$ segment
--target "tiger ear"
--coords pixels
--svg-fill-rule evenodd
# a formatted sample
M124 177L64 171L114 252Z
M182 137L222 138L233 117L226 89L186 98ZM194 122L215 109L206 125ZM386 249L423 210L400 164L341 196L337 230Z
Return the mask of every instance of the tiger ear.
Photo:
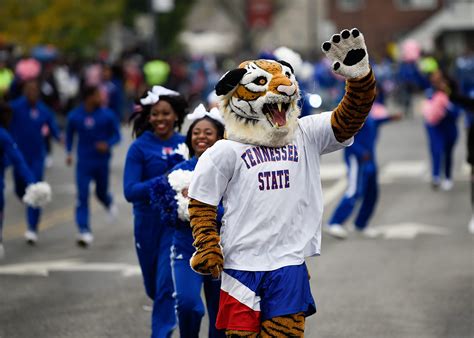
M291 71L294 75L294 70L290 63L287 62L283 60L277 60L277 62L288 67L288 69L289 67Z
M228 93L237 86L240 81L244 75L247 71L243 68L239 68L229 71L224 74L216 85L215 87L216 93L219 97L221 95L225 95Z

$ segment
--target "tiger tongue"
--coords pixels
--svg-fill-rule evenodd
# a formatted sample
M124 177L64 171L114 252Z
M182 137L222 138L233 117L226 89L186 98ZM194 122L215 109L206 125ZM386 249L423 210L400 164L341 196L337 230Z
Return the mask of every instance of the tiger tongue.
M272 120L275 125L280 126L280 127L285 125L286 123L286 110L284 109L280 111L276 106L275 108L271 107L274 109L271 109L272 115Z

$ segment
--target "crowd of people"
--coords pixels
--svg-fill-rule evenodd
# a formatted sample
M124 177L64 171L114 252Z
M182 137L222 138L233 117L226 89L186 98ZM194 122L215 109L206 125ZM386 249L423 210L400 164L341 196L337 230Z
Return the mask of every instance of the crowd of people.
M21 199L28 184L43 180L52 138L66 148L66 165L75 164L77 196L76 213L77 243L86 248L94 242L89 220L89 184L94 180L97 198L113 219L118 211L109 190L109 167L113 148L120 140L120 123L131 122L134 137L124 161L124 192L126 200L133 204L135 247L143 277L146 294L153 300L152 329L153 337L167 337L178 324L182 337L197 337L205 308L200 291L204 287L207 312L210 320L209 337L225 337L224 332L215 329L220 281L193 272L188 263L194 251L187 204L187 186L176 185L172 177L192 173L200 156L218 140L224 137L224 126L218 111L211 109L215 103L214 86L221 73L214 58L195 58L186 63L178 59L167 62L159 60L146 61L133 55L113 64L103 61L78 64L58 60L41 60L26 58L13 61L8 53L0 53L0 148L3 152L0 163L0 186L4 187L4 169L11 164L14 172L15 192ZM328 233L338 238L347 238L344 224L355 208L359 208L355 229L370 237L368 226L375 209L378 196L376 145L379 124L419 114L423 116L432 166L431 183L434 189L450 190L453 185L452 172L453 154L458 134L458 118L464 114L468 131L468 162L474 167L474 55L458 57L452 67L446 68L431 57L409 54L397 62L387 58L372 65L378 82L377 100L364 127L344 154L349 180L347 190L325 227ZM302 112L307 115L338 102L344 93L344 81L334 75L324 59L314 63L296 61L295 72L300 78ZM26 225L25 239L30 245L37 242L41 208L26 207ZM422 111L414 112L413 94L425 97ZM389 100L396 102L400 113L389 114L386 107ZM317 105L311 103L310 94L320 93L323 101ZM2 241L3 212L0 211L0 254L4 252ZM471 175L472 206L474 211L474 168ZM180 130L186 118L190 124L183 136ZM474 234L474 213L469 225L470 232ZM3 190L0 196L0 210L4 207ZM221 205L218 209L218 224L223 213ZM277 58L276 53L264 57Z

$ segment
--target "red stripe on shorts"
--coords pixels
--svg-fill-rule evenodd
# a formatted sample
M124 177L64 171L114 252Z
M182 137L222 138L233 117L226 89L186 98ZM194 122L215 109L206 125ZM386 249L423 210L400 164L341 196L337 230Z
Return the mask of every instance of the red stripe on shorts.
M235 330L255 332L260 332L260 311L255 311L249 307L243 304L223 290L220 290L220 300L219 309L216 321L216 328L219 329Z

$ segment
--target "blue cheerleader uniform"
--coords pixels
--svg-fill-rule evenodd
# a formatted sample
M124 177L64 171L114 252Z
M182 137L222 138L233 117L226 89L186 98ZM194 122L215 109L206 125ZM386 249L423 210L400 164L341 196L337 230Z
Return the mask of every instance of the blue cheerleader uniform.
M33 107L24 96L23 96L9 103L14 113L9 129L13 139L18 146L25 159L29 169L32 173L35 181L42 181L44 176L45 160L47 151L42 130L43 126L48 126L52 135L56 140L60 141L60 133L52 111L40 100ZM40 220L40 208L27 207L27 213L28 229L33 232L37 232L38 225ZM25 192L26 186L21 174L16 170L14 170L15 193L21 199Z
M125 198L133 204L135 246L143 277L146 293L153 300L152 323L152 337L169 337L176 325L174 290L171 271L170 254L174 229L173 227L160 221L160 212L152 207L150 203L150 193L151 185L156 177L163 175L179 162L184 161L183 157L175 153L177 146L185 142L185 137L177 133L167 140L163 141L150 131L146 131L133 142L128 151L126 159L123 182Z
M369 116L360 131L354 137L354 142L351 146L344 149L344 159L347 166L348 178L348 187L344 195L329 221L329 224L342 224L349 218L357 204L361 200L360 208L354 222L356 229L361 231L365 229L374 211L378 198L377 162L376 161L376 145L378 130L379 126L383 123L388 122L391 118L375 119Z
M80 233L87 233L91 231L89 223L89 212L88 203L90 182L94 180L96 185L96 195L100 202L108 209L113 202L111 194L109 192L109 166L111 155L111 148L120 141L120 135L119 124L114 114L111 110L104 108L99 108L92 112L87 112L84 107L84 104L69 112L66 133L66 150L69 155L72 151L75 134L78 136L77 149L76 176L76 184L78 193L76 211L76 223ZM96 148L96 142L107 142L110 151L104 153L99 152Z
M4 196L4 189L5 185L4 180L4 172L7 164L6 161L12 164L19 177L25 186L35 182L33 174L29 170L24 158L18 147L6 129L0 126L0 244L2 241L4 212L3 212L5 203Z

